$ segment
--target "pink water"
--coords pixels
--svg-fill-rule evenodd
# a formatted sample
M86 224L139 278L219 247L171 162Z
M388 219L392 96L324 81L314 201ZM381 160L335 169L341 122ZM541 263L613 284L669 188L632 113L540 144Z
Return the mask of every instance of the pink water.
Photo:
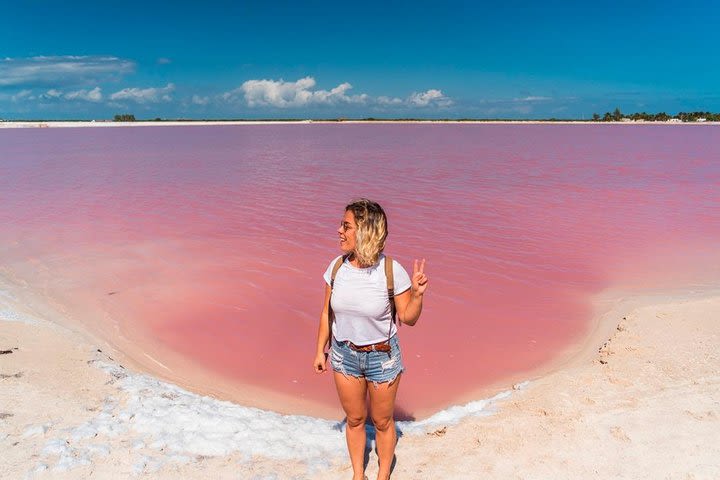
M720 279L720 126L530 125L315 125L274 125L0 130L0 274L18 278L101 337L132 339L158 361L172 368L181 357L229 385L252 385L327 405L338 405L330 376L313 375L312 362L323 288L322 272L338 252L335 229L347 201L363 195L383 203L389 216L390 234L387 251L411 270L413 258L425 257L431 284L420 323L400 330L407 370L400 390L399 407L409 415L444 407L491 383L538 368L588 332L593 296L609 288L643 290ZM209 388L198 375L187 380L201 391ZM285 406L286 412L306 408Z

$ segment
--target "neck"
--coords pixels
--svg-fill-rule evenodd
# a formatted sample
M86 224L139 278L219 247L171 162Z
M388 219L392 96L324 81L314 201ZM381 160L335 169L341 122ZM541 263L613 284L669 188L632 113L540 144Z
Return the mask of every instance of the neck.
M348 258L349 263L354 266L358 268L366 268L372 266L372 264L366 265L361 264L358 259L354 252L351 252Z
M351 252L349 255L348 260L350 264L356 267L361 268L363 268L362 267L359 262L357 257L354 252Z

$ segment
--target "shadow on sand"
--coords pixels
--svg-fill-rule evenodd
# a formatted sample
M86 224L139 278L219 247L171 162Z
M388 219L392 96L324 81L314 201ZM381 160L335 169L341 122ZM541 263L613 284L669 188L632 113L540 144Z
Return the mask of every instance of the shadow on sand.
M366 470L370 460L370 454L373 449L373 445L376 445L376 431L369 415L365 425L366 433L366 443L363 462L364 466ZM394 418L397 421L414 421L416 417L401 408L396 408ZM346 424L346 419L341 420L343 421L337 423L333 428L339 431L344 431ZM401 428L396 423L396 427L397 443L404 435ZM397 456L394 454L391 466L391 476L395 468L397 461ZM377 458L377 449L375 446L375 453Z

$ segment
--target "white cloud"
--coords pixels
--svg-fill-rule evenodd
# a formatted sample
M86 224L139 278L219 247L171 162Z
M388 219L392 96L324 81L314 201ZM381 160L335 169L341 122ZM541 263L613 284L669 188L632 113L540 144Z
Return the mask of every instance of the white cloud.
M315 89L317 83L313 77L308 76L293 82L269 79L257 80L248 80L239 87L220 95L219 99L225 102L234 103L244 101L249 107L265 107L286 108L328 105L373 105L379 108L396 107L416 108L421 107L448 107L454 103L450 98L443 94L441 90L432 89L419 93L414 93L405 99L385 96L373 97L366 94L349 95L352 85L347 82L341 84L330 90ZM197 103L194 96L193 103Z
M419 93L412 93L407 102L411 105L421 107L435 106L442 107L446 107L452 105L453 101L442 93L442 91L437 89L430 89L425 92Z
M282 108L299 107L313 105L363 104L370 100L366 94L352 95L347 93L352 87L350 83L345 82L330 90L313 90L316 84L315 79L311 77L306 77L293 82L287 82L283 80L249 80L243 83L240 87L222 95L223 99L230 102L238 101L241 94L249 107L268 106Z
M210 98L207 96L202 97L196 94L192 96L191 102L196 105L206 105L210 102Z
M541 104L554 101L555 99L551 97L541 96L535 96L529 95L529 96L504 99L482 100L479 102L486 107L481 110L484 115L494 116L510 114L517 115L528 115L534 112L534 109Z
M45 93L40 95L41 98L46 99L57 99L61 97L63 93L58 90L54 89L50 89Z
M402 106L412 108L427 108L448 107L454 104L454 100L443 94L441 90L437 89L430 89L420 93L414 92L405 99L394 97L380 96L375 99L375 103L381 108L388 107L398 107Z
M38 95L34 94L32 90L24 89L9 97L11 101L16 103L26 101L33 101L37 100L44 101L58 101L62 100L73 101L77 100L93 102L100 102L103 98L100 86L91 90L83 89L65 93L62 91L54 88Z
M90 56L38 56L29 58L7 58L0 60L0 87L14 86L19 87L48 86L52 87L91 83L98 83L103 80L111 79L134 71L135 67L134 62L114 57Z
M538 102L549 101L553 99L551 97L539 96L526 96L528 97L520 98L514 98L513 101L518 102Z
M33 94L32 96L32 91L27 89L24 89L10 97L11 101L15 102L19 102L25 100L33 100L36 98Z
M395 97L379 96L381 97L377 97L376 101L379 105L388 106L398 105L402 105L404 102L402 99Z
M172 63L171 59L165 57L161 57L157 59L157 63L161 65L169 64Z
M528 114L532 112L532 107L528 105L526 106L518 105L513 106L503 106L483 108L480 112L483 115L492 117L497 116L503 116L509 113L518 114Z
M174 84L170 83L166 87L160 88L135 88L137 87L123 89L110 95L110 100L117 101L131 101L142 104L145 103L153 103L168 102L172 100L171 94L175 88Z
M93 102L100 102L103 98L100 87L96 87L91 90L80 90L66 93L62 97L68 100L81 100Z

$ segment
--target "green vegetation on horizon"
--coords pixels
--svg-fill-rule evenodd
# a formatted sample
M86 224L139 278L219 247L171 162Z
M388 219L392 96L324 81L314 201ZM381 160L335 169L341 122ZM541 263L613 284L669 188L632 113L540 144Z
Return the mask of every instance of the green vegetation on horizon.
M113 119L114 122L132 122L136 121L135 115L131 114L116 114Z
M665 122L674 119L683 122L691 122L720 121L720 113L715 113L699 111L693 112L680 112L676 115L672 116L664 112L660 112L655 114L651 114L643 112L628 114L623 114L618 107L612 113L606 112L602 117L596 113L593 114L592 120L597 122L622 121L642 121L655 122L653 121Z
M77 122L105 122L109 121L118 122L189 122L269 122L339 122L352 121L375 122L525 122L584 122L588 121L599 122L638 122L666 122L672 120L683 122L720 122L720 113L698 111L694 112L680 112L675 115L670 115L664 112L652 113L643 112L628 114L621 112L618 107L612 112L607 112L602 116L597 113L593 114L591 119L564 118L539 118L535 119L527 118L516 119L510 118L422 118L414 117L392 118L378 118L374 117L352 118L343 117L331 118L206 118L199 119L183 118L164 118L158 117L143 119L138 119L132 114L115 114L112 120L104 119L0 119L0 122L50 122L54 121Z
M355 118L340 117L336 118L270 118L252 119L244 118L196 119L178 118L174 119L157 117L143 121L167 122L180 121L184 122L225 121L296 122L312 121L323 122L363 121L370 122L376 121L383 122L431 122L435 121L450 122L483 122L508 121L582 122L589 121L584 119L543 118L537 119L483 118L417 118L413 117L395 118L377 118L373 117ZM623 114L618 107L613 113L607 112L602 116L594 112L591 121L647 121L651 122L656 121L663 122L674 119L684 122L720 122L720 113L702 112L680 112L676 115L672 116L662 112L655 114L643 112L628 114ZM114 121L136 121L134 115L115 115Z

